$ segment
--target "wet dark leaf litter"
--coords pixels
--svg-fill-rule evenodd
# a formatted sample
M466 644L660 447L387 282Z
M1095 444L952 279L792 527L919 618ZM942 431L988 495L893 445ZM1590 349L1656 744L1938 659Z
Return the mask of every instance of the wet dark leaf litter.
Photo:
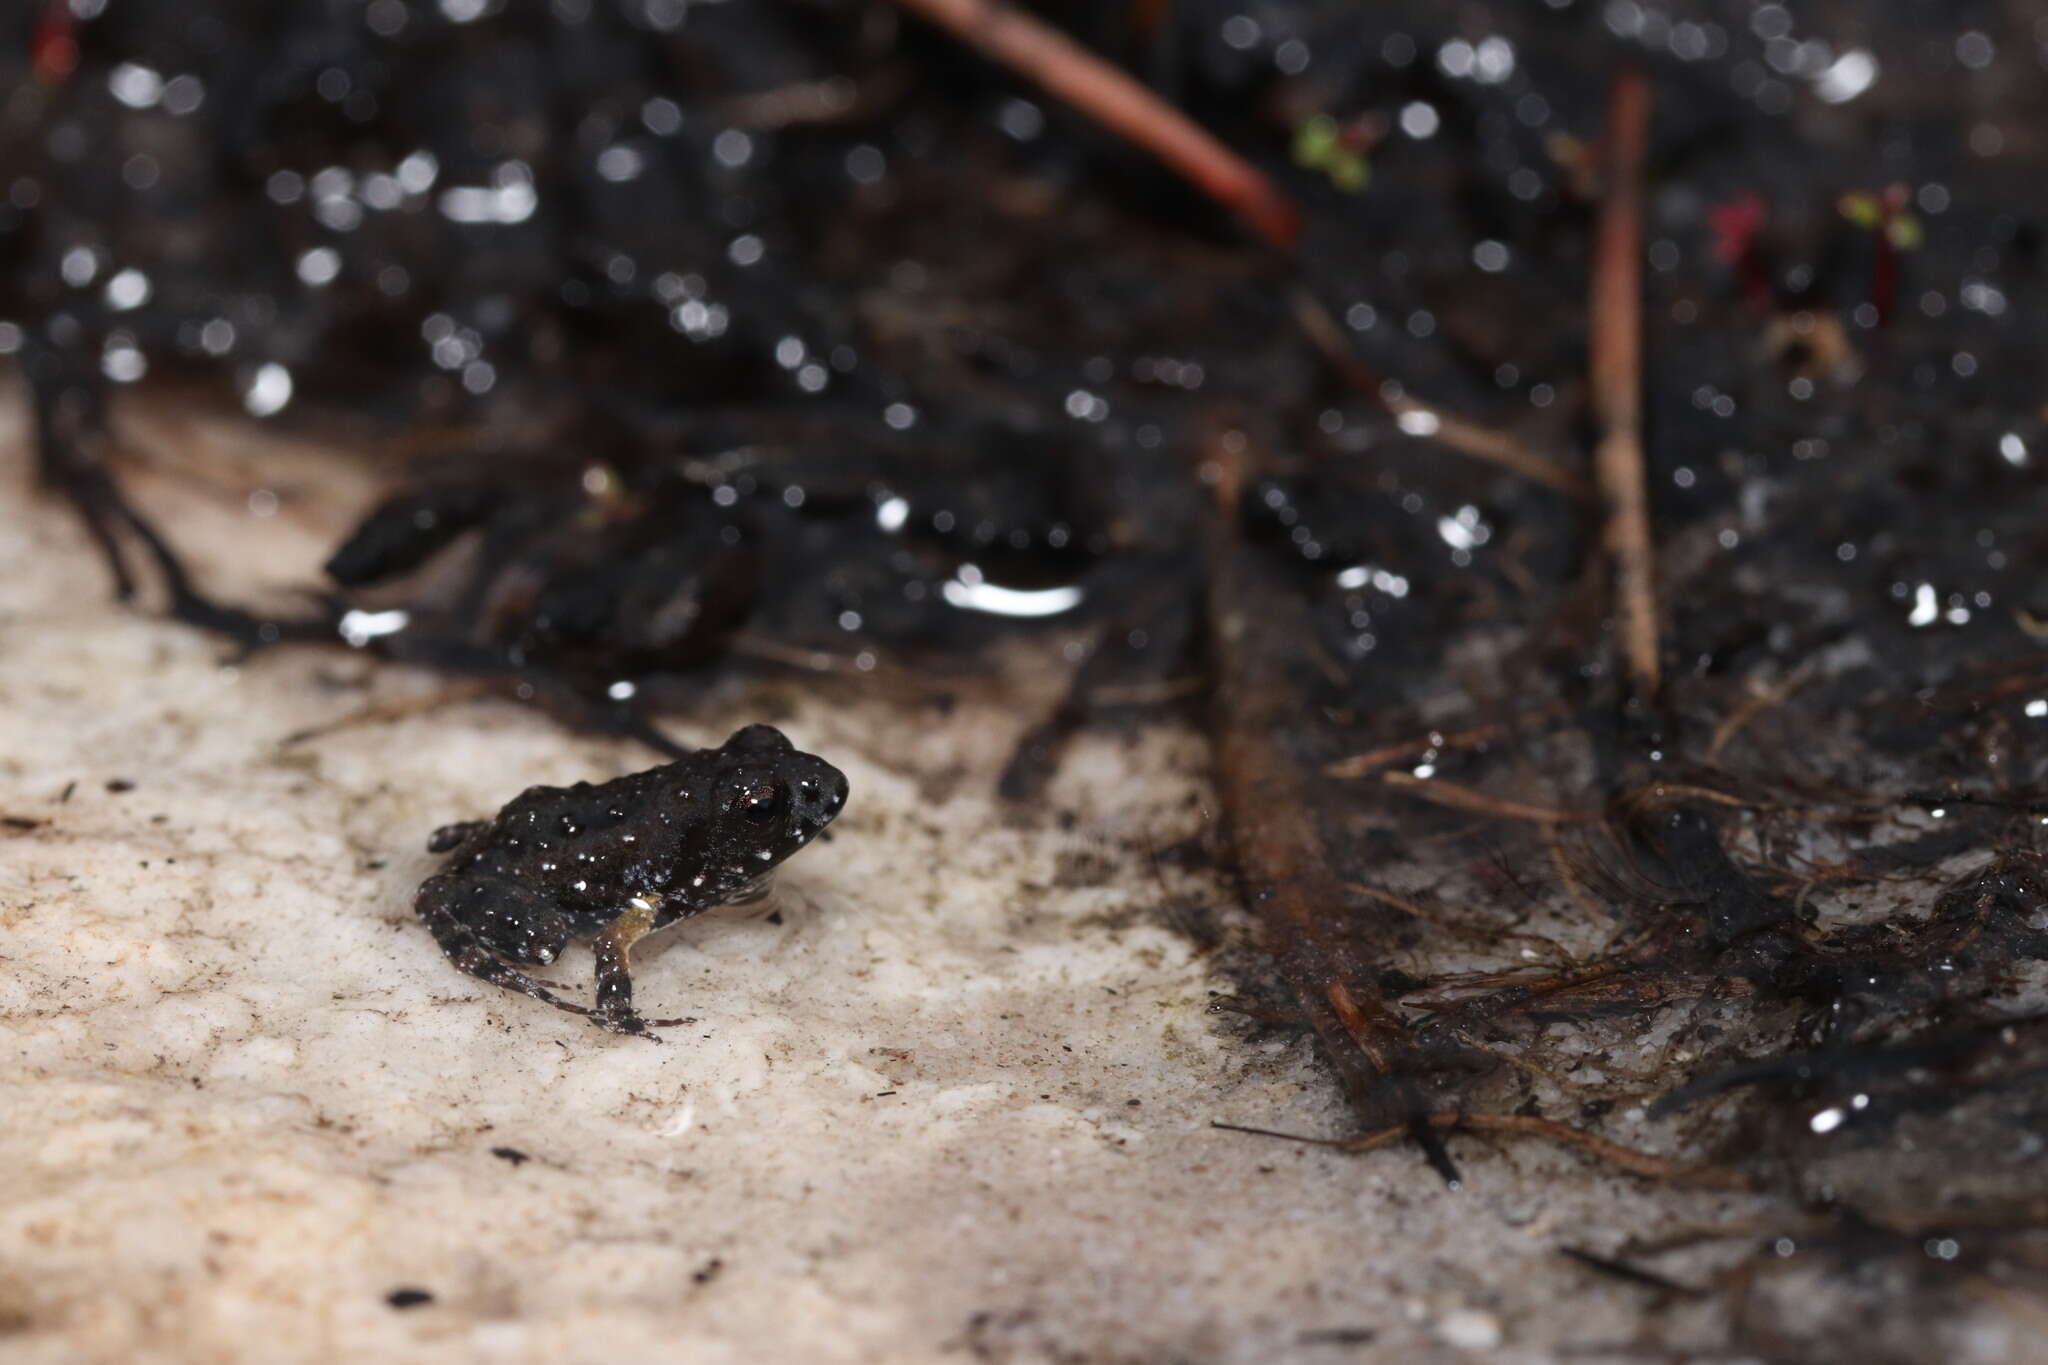
M1257 937L1225 940L1248 1029L1315 1030L1363 1129L1402 1128L1453 1173L1458 1113L1537 1119L1622 1141L1643 1118L1677 1116L1684 1160L1778 1195L1775 1222L1679 1231L1660 1245L1570 1248L1596 1273L1657 1287L1665 1250L1722 1238L1729 1349L1774 1358L1925 1359L1937 1323L1965 1297L2042 1291L2048 905L2042 350L2048 24L2020 6L1508 4L1055 6L1041 12L1141 77L1271 176L1302 208L1301 245L1284 258L1129 145L888 5L578 0L156 5L80 0L17 11L0 41L0 342L30 382L45 477L99 535L122 590L247 646L314 638L487 680L578 724L661 739L650 722L736 671L792 670L855 696L975 674L1005 640L1074 675L1067 701L1027 731L1003 791L1028 808L1075 730L1183 712L1211 726ZM176 534L128 504L105 410L124 387L167 384L360 449L386 467L392 492L335 551L313 609L224 604L184 575ZM1664 688L1649 706L1622 679L1595 503L1457 449L1450 421L1489 431L1576 477L1588 470L1587 308L1609 83L1631 66L1651 81L1642 390ZM1841 1294L1838 1313L1794 1311L1797 1286L1817 1271ZM1274 790L1286 820L1245 818Z

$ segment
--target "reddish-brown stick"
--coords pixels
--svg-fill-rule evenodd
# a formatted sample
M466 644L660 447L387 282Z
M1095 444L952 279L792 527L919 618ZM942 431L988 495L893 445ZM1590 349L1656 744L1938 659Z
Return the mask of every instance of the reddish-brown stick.
M1616 78L1610 101L1605 146L1605 198L1600 211L1590 298L1590 397L1599 435L1594 472L1605 509L1604 544L1613 566L1616 613L1624 658L1634 690L1646 701L1654 699L1660 687L1659 636L1642 437L1641 393L1642 373L1641 274L1645 164L1647 157L1651 91L1639 70L1626 70Z
M1738 1190L1752 1188L1752 1182L1740 1172L1720 1167L1694 1165L1630 1147L1573 1126L1535 1116L1441 1111L1423 1116L1418 1122L1438 1132L1483 1132L1543 1138L1573 1148L1631 1174L1646 1178L1715 1189ZM1325 1139L1215 1121L1216 1129L1285 1139L1357 1154L1373 1151L1412 1137L1416 1123L1412 1121L1348 1139Z
M1219 793L1231 835L1247 906L1259 918L1262 941L1310 1025L1355 1115L1368 1130L1403 1121L1417 1105L1401 1067L1412 1046L1407 1027L1379 991L1377 962L1349 929L1346 888L1329 866L1308 782L1284 740L1302 704L1301 663L1315 646L1306 602L1258 549L1238 535L1238 497L1249 477L1252 452L1239 432L1211 443L1205 476L1215 495L1204 538L1213 710L1212 735Z
M994 61L1034 81L1056 97L1149 152L1241 218L1265 241L1283 250L1292 250L1299 236L1299 211L1265 176L1139 82L1057 30L999 0L897 0L901 7L943 28Z

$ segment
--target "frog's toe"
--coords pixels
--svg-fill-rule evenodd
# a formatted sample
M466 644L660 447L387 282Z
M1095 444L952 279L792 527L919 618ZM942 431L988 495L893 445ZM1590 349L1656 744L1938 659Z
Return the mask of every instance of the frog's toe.
M614 1034L639 1037L658 1044L664 1041L652 1031L649 1022L629 1011L609 1011L597 1010L590 1014L591 1021L599 1027ZM659 1024L667 1021L654 1021Z

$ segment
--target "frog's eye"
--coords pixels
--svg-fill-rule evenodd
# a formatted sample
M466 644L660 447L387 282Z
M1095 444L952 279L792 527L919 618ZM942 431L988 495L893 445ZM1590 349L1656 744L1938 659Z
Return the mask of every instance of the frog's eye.
M764 824L780 819L787 810L788 794L786 786L782 782L751 787L743 790L734 803L733 810L753 823Z

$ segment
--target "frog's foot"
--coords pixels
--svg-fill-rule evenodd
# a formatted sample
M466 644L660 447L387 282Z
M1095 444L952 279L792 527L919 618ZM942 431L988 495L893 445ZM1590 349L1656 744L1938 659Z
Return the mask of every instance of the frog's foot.
M613 1034L641 1037L658 1044L663 1041L658 1035L651 1031L648 1022L629 1010L621 1012L600 1010L592 1010L588 1016L594 1025Z
M591 1010L588 1015L592 1023L608 1032L619 1035L639 1037L658 1044L664 1041L653 1029L675 1026L689 1021L673 1019L648 1020L628 1009L612 1011L601 1009Z
M586 1011L593 1024L613 1034L642 1037L657 1043L664 1041L652 1030L690 1026L697 1022L696 1017L646 1019L633 1012L629 1006L621 1011L608 1011L602 1008Z

